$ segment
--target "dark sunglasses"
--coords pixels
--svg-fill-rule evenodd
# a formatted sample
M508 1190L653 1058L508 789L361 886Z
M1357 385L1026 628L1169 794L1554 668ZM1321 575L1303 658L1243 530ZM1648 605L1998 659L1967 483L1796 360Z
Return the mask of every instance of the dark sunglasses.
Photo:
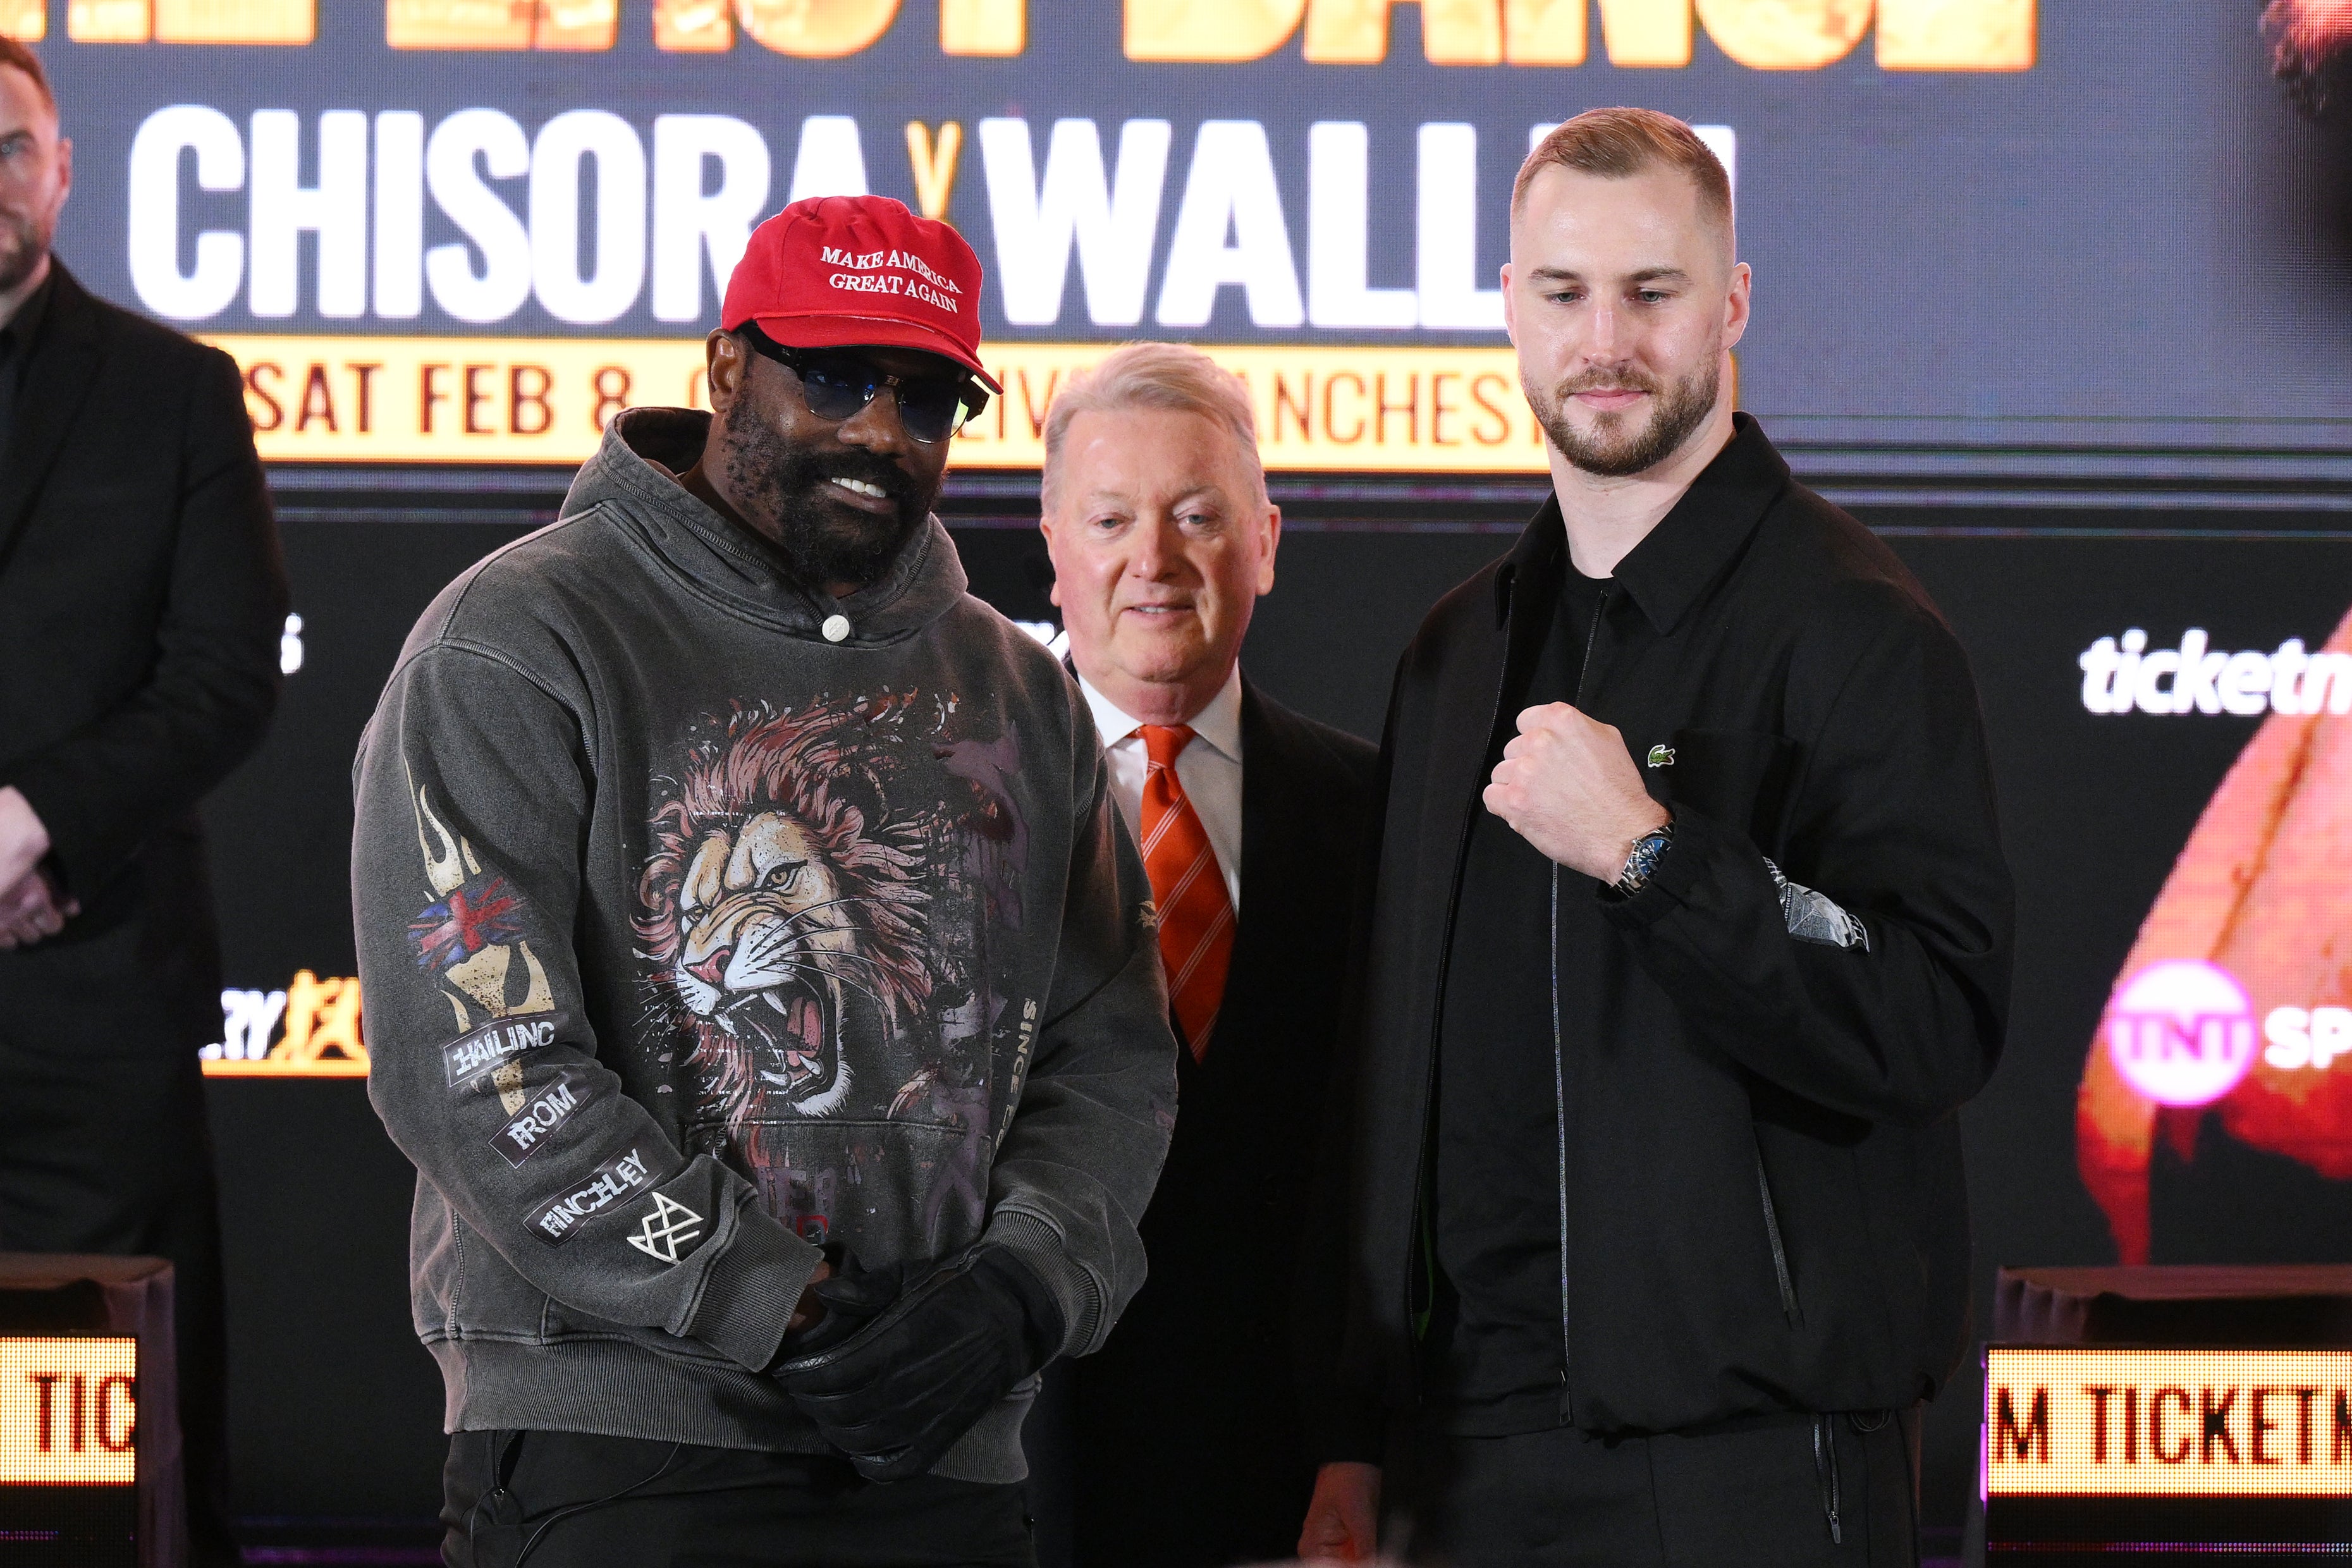
M793 371L801 382L805 403L813 414L833 423L853 418L887 387L893 392L903 428L911 438L929 444L944 440L986 408L989 394L968 375L950 375L907 378L886 373L854 353L838 350L803 350L779 344L750 326L740 334L755 352Z

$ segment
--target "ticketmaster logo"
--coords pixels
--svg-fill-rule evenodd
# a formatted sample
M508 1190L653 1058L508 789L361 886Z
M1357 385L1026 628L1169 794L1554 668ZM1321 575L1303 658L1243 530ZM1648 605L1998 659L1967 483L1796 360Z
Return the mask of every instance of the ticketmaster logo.
M2149 649L2147 632L2136 626L2118 637L2102 637L2080 656L2083 705L2092 713L2175 715L2192 713L2256 716L2267 711L2288 715L2352 713L2352 653L2333 651L2307 653L2302 638L2290 638L2272 652L2212 650L2207 632L2195 626L2185 631L2177 648Z

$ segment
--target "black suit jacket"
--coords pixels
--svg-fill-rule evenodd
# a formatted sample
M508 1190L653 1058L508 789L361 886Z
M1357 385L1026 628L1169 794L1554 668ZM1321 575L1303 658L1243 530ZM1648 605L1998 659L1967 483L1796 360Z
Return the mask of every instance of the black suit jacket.
M1243 700L1244 805L1240 921L1224 996L1205 1062L1180 1051L1180 1107L1171 1151L1141 1227L1150 1274L1103 1351L1074 1364L1076 1543L1079 1564L1220 1564L1291 1555L1314 1479L1301 1427L1292 1339L1293 1290L1332 1055L1377 754L1373 745L1282 708L1244 681Z
M12 1000L73 992L91 1028L192 1047L217 1035L219 984L195 804L258 743L279 690L278 651L288 597L278 538L235 363L227 355L94 298L54 262L48 309L25 357L0 466L0 781L26 795L53 839L47 870L85 911L57 938L0 957L0 995Z

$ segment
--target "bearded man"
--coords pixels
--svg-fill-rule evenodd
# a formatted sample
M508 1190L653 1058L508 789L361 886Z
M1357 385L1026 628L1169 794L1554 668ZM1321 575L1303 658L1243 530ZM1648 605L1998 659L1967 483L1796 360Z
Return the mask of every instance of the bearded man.
M171 1260L190 1558L206 1568L239 1562L229 1529L224 1297L215 1172L197 1052L220 1034L221 962L198 802L259 745L278 695L288 586L236 365L227 355L89 295L50 249L71 186L72 148L38 58L20 42L0 37L0 1252L160 1256ZM179 1510L166 1503L163 1531L178 1531ZM160 1430L147 1454L172 1452Z
M948 533L930 515L954 431L997 390L978 356L979 261L955 231L879 197L799 202L754 231L706 351L711 412L639 408L614 418L554 525L489 557L446 589L416 626L362 744L352 876L377 1110L416 1167L415 1321L447 1379L445 1556L451 1563L1029 1563L1020 1426L1046 1362L1098 1346L1144 1276L1137 1228L1173 1124L1174 1057L1145 869L1119 820L1085 700L1038 643L971 596Z
M1533 151L1516 181L1504 300L1528 397L1549 437L1553 495L1509 553L1439 603L1402 659L1384 742L1381 858L1357 1004L1356 1096L1343 1159L1349 1310L1302 1555L1485 1563L1915 1563L1915 1413L1956 1367L1966 1341L1969 1243L1957 1111L1993 1070L2007 1006L2012 909L1972 680L1957 643L1908 572L1864 528L1797 483L1754 419L1733 411L1728 354L1749 322L1750 273L1736 258L1727 174L1685 124L1647 110L1597 110L1566 122Z

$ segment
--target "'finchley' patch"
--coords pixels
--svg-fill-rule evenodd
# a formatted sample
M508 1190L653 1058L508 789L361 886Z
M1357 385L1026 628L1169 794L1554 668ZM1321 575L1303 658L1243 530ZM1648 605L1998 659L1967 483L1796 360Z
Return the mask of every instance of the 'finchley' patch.
M635 1193L646 1189L650 1184L648 1163L638 1150L634 1149L601 1163L582 1186L542 1205L530 1223L542 1242L556 1246L569 1239L582 1223Z

